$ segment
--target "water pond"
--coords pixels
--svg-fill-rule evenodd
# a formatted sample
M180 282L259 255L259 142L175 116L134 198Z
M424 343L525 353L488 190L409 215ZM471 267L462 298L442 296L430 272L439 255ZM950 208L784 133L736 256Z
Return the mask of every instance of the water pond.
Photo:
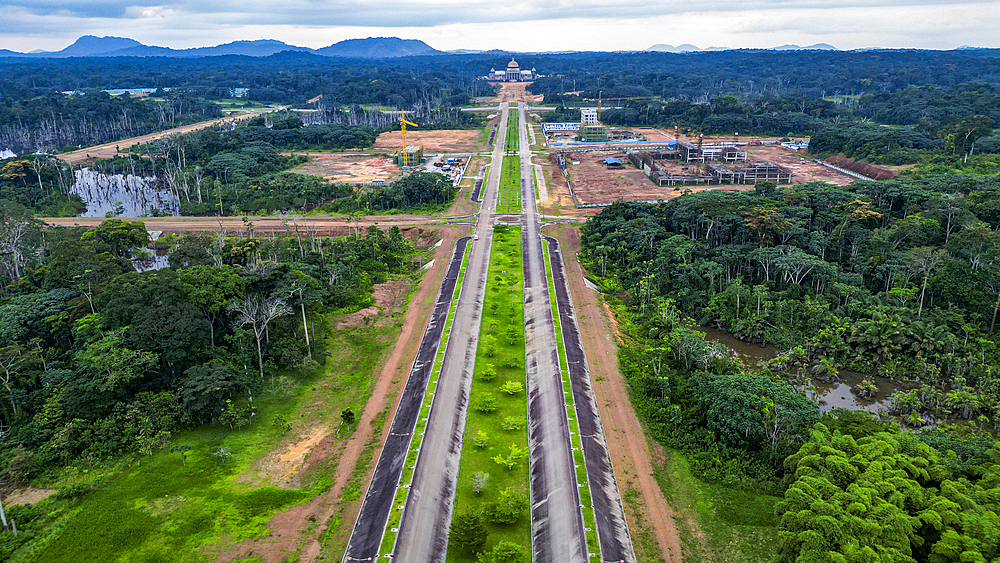
M816 379L811 380L812 389L807 392L810 397L818 402L823 412L838 408L876 412L887 408L890 396L904 387L884 377L875 376L871 378L876 387L876 392L873 398L862 397L854 392L865 376L857 372L841 370L837 380L829 383ZM775 358L784 351L774 346L762 346L743 341L724 331L708 327L701 327L696 329L705 334L706 339L726 345L730 349L748 365L753 365Z

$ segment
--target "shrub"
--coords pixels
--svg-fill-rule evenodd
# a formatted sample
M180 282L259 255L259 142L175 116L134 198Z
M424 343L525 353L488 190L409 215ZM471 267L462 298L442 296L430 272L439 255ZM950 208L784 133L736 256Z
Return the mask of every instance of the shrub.
M449 543L472 553L477 553L483 550L488 538L488 531L483 520L482 512L466 512L457 515L452 521L449 532Z
M508 416L503 420L502 425L503 430L517 430L523 427L524 423L523 418L512 416Z
M479 448L484 449L489 443L489 438L487 434L482 430L478 430L476 435L472 439L474 445Z
M489 392L486 392L479 394L474 404L474 408L478 411L484 413L491 413L496 411L499 407L499 402L493 394Z
M517 381L507 380L500 388L501 391L509 395L514 395L520 393L524 390L524 385Z
M513 490L510 486L501 491L497 500L485 504L484 515L489 522L496 524L511 524L517 521L528 509L528 499L523 493Z
M486 486L489 479L489 474L484 472L476 472L469 481L475 493L479 495Z
M478 563L523 563L526 559L525 549L519 545L508 541L504 540L497 543L491 550L480 553L477 559Z

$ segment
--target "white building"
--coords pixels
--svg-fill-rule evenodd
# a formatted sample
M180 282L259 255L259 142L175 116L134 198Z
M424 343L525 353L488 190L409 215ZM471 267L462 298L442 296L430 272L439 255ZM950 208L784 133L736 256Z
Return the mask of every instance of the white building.
M599 125L598 117L598 113L597 108L581 108L581 123L585 125Z
M512 58L506 69L502 70L491 69L490 73L486 78L491 81L508 82L529 82L535 80L538 76L536 71L533 67L531 70L521 69L516 61Z

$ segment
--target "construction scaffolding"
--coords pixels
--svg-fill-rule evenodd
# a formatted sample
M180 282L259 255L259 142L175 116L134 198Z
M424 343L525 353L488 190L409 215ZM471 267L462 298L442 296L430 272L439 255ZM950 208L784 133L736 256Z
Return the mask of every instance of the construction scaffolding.
M586 124L582 124L578 131L577 140L581 142L604 142L608 141L608 128L600 124L594 125Z
M406 147L399 150L393 155L393 163L400 166L414 166L426 161L423 158L423 147L420 145L407 145Z
M678 143L678 152L654 152L636 151L628 153L628 158L632 164L660 186L668 186L694 184L755 184L760 182L791 183L791 172L776 164L767 162L757 162L731 168L721 164L712 163L707 165L704 171L699 166L697 175L677 174L664 170L656 161L676 157L687 163L699 159L704 153L700 152L698 147L689 143ZM746 161L745 151L729 152L730 157L739 161ZM698 155L693 155L692 150L699 151ZM724 157L725 153L720 151L719 155ZM736 147L724 147L727 149Z
M747 153L735 146L725 145L697 145L686 142L677 142L679 158L685 162L725 161L731 163L741 161L747 161L748 157Z

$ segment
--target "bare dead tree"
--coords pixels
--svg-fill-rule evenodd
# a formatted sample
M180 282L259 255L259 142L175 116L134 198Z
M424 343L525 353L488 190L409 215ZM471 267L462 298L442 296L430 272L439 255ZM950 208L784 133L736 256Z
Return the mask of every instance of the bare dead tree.
M236 315L235 325L240 326L250 326L254 334L257 350L260 378L264 380L262 350L261 342L271 321L277 318L291 313L292 309L283 300L274 298L266 298L260 295L251 295L242 301L234 304L230 308Z

